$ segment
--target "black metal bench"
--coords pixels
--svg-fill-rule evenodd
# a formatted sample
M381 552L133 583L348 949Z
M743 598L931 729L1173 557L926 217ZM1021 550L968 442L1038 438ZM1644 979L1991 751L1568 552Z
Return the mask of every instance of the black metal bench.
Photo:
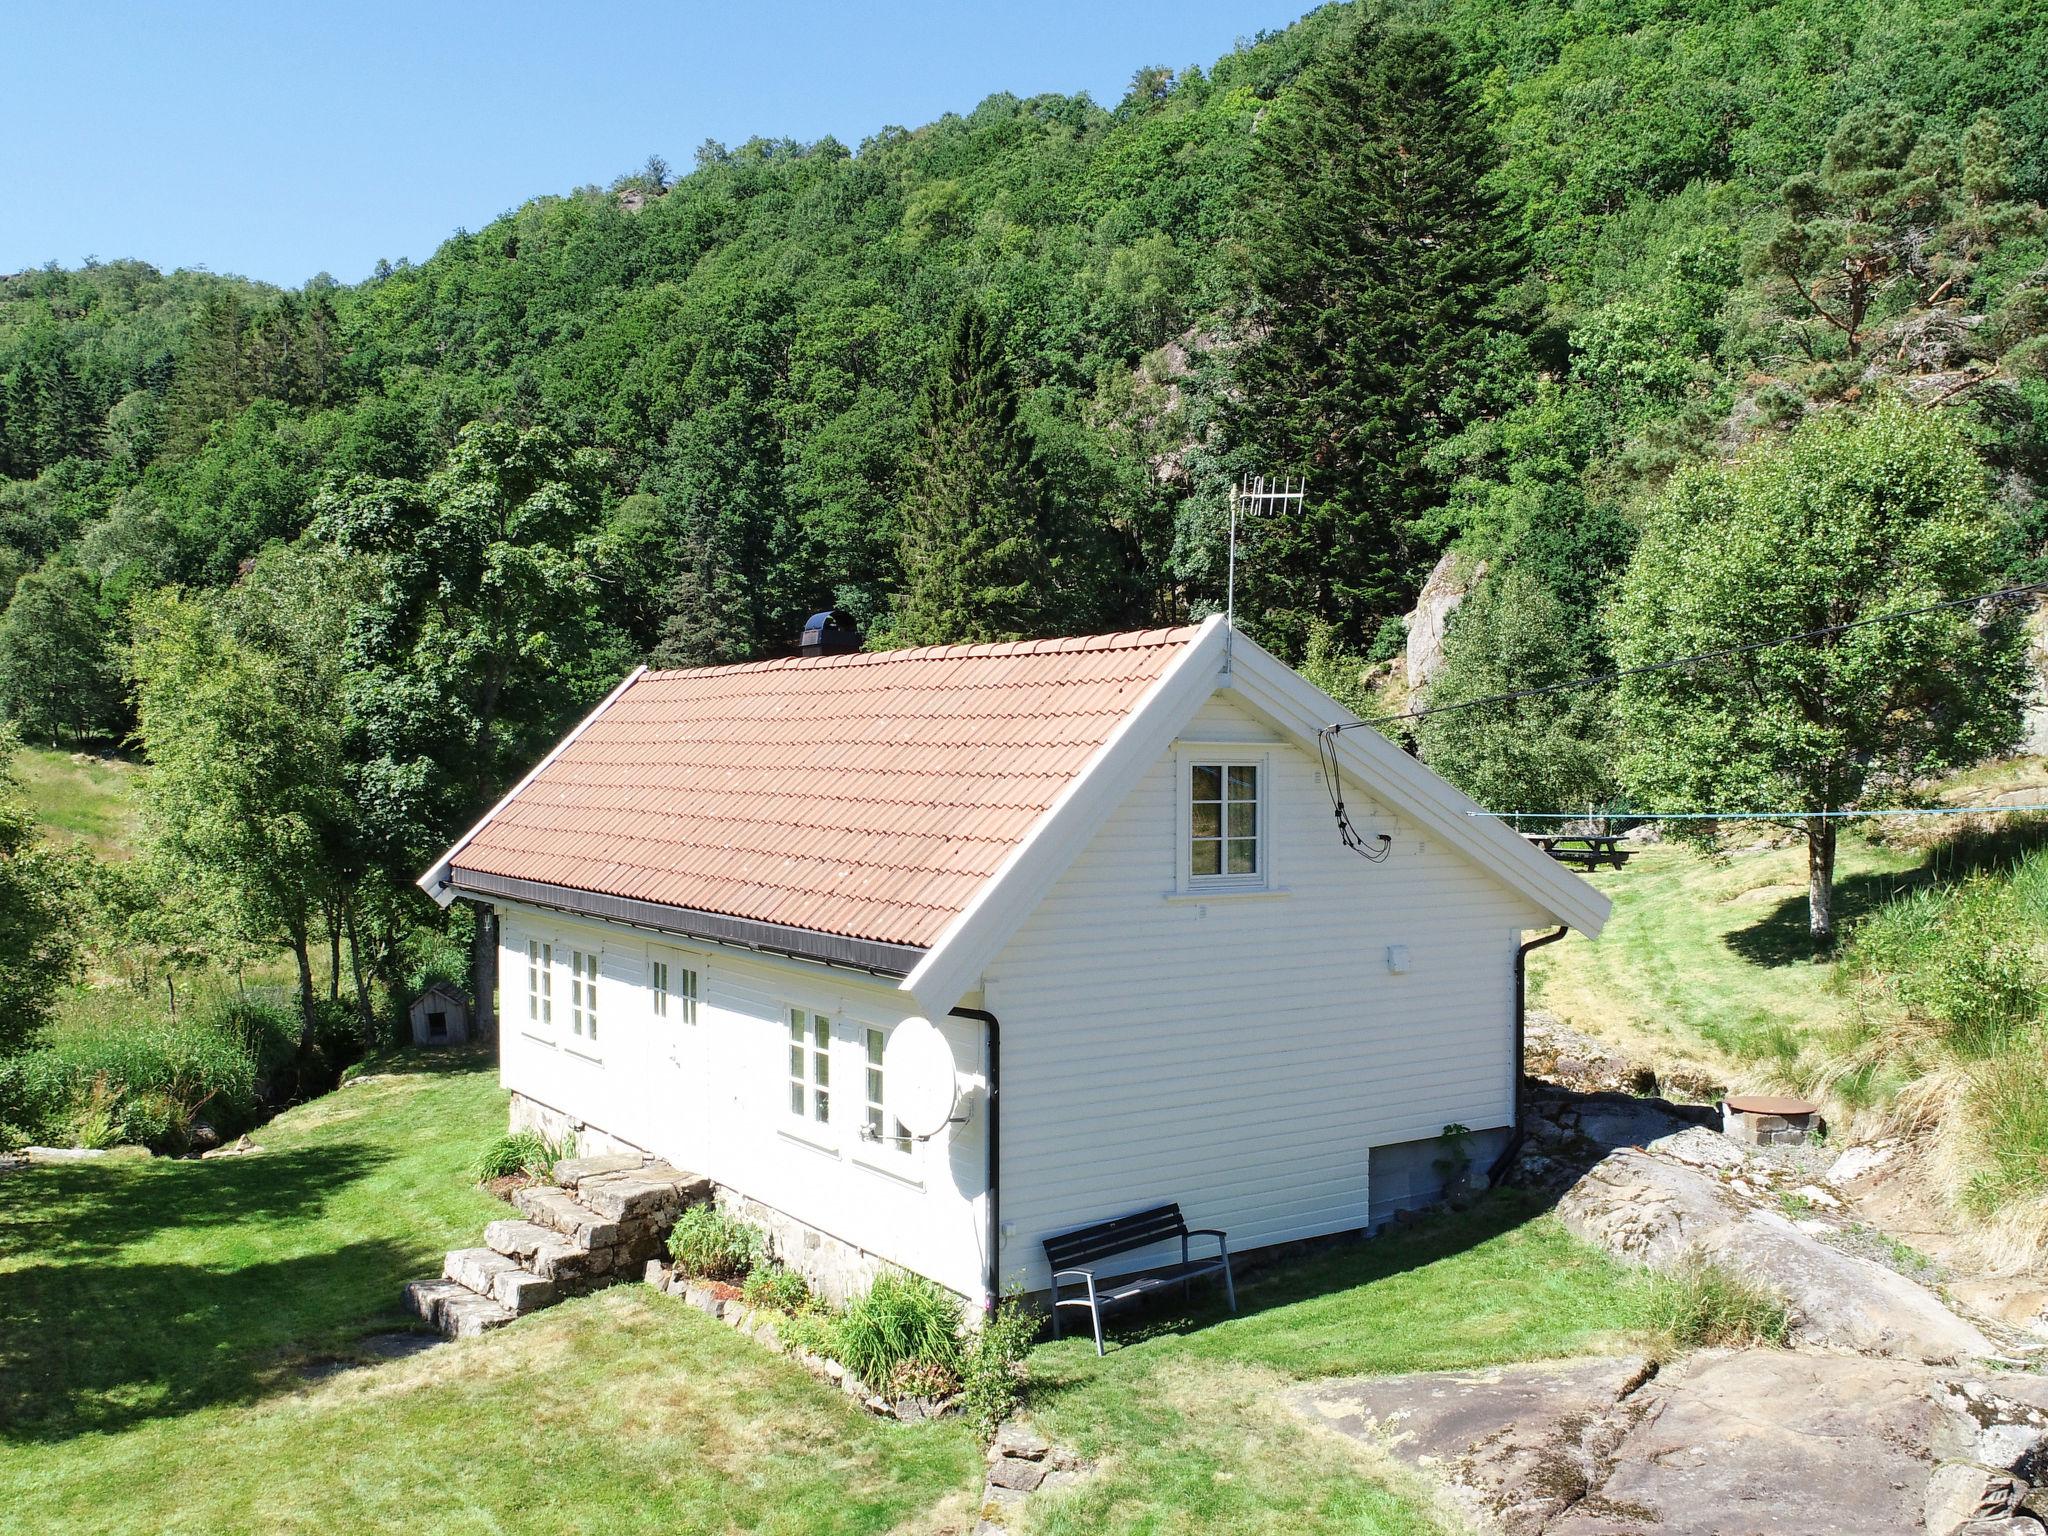
M1103 1353L1102 1313L1105 1308L1133 1301L1170 1287L1186 1288L1194 1279L1220 1274L1231 1312L1236 1310L1234 1286L1225 1232L1217 1229L1189 1229L1177 1203L1171 1203L1046 1238L1042 1244L1052 1269L1052 1330L1055 1340L1061 1335L1061 1308L1082 1307L1089 1309L1098 1356ZM1176 1238L1181 1242L1181 1262L1099 1281L1096 1266L1098 1261ZM1189 1239L1197 1235L1214 1237L1218 1251L1214 1257L1190 1258ZM1085 1286L1085 1294L1061 1297L1062 1284Z

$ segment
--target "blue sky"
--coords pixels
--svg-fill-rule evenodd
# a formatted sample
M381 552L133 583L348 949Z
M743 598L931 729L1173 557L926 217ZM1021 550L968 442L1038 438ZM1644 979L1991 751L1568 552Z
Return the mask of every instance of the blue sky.
M883 124L917 125L998 92L1084 91L1113 106L1139 65L1206 63L1257 31L1287 25L1311 0L1052 0L1004 5L965 0L881 0L728 5L359 0L356 4L12 0L0 39L0 273L56 261L138 257L164 268L197 265L293 285L321 271L355 282L381 257L423 259L456 227L476 228L531 196L613 179L657 152L681 170L704 138L837 136L851 147Z

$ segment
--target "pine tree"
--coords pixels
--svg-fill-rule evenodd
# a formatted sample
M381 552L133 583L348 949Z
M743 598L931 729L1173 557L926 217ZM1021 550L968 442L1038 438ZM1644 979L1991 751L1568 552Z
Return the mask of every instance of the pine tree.
M1245 402L1242 439L1260 470L1308 475L1310 494L1305 515L1259 529L1259 549L1240 572L1241 594L1282 644L1318 618L1362 636L1376 617L1401 610L1431 555L1424 521L1446 500L1447 479L1427 462L1430 447L1466 424L1462 393L1474 379L1488 341L1505 327L1495 308L1522 265L1517 241L1484 183L1498 151L1463 82L1455 46L1436 32L1362 27L1333 57L1304 76L1291 99L1261 130L1247 228L1261 339L1247 348L1239 368Z
M247 348L248 315L233 289L222 288L208 294L191 324L177 362L169 402L169 450L174 455L191 453L204 443L212 424L238 412L253 397Z
M39 466L45 468L74 456L90 456L97 436L97 419L90 400L62 351L51 349L38 369L34 451Z
M906 584L897 601L894 638L905 645L1010 640L1042 635L1052 612L1045 479L1029 430L1019 419L1015 379L983 309L970 299L957 311L944 359L923 401L919 446L902 520L900 550Z
M31 449L24 440L34 413L33 385L23 368L0 378L0 479L27 478L33 474Z

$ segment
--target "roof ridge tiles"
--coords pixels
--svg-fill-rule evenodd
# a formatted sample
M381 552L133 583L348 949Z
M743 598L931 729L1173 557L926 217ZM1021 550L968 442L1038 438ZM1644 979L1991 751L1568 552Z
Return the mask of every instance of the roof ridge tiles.
M1198 626L1172 626L1080 636L913 647L889 651L857 652L815 657L782 657L693 668L649 669L637 684L790 670L818 671L884 664L899 664L917 661L943 661L1066 653L1148 649L1185 644L1197 635Z

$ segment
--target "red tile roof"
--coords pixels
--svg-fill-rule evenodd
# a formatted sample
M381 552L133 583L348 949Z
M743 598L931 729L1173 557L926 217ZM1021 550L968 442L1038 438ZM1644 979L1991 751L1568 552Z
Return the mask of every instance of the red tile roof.
M1177 628L1008 644L925 648L643 674L629 685L453 854L452 868L884 942L927 947L963 908L1197 631Z

